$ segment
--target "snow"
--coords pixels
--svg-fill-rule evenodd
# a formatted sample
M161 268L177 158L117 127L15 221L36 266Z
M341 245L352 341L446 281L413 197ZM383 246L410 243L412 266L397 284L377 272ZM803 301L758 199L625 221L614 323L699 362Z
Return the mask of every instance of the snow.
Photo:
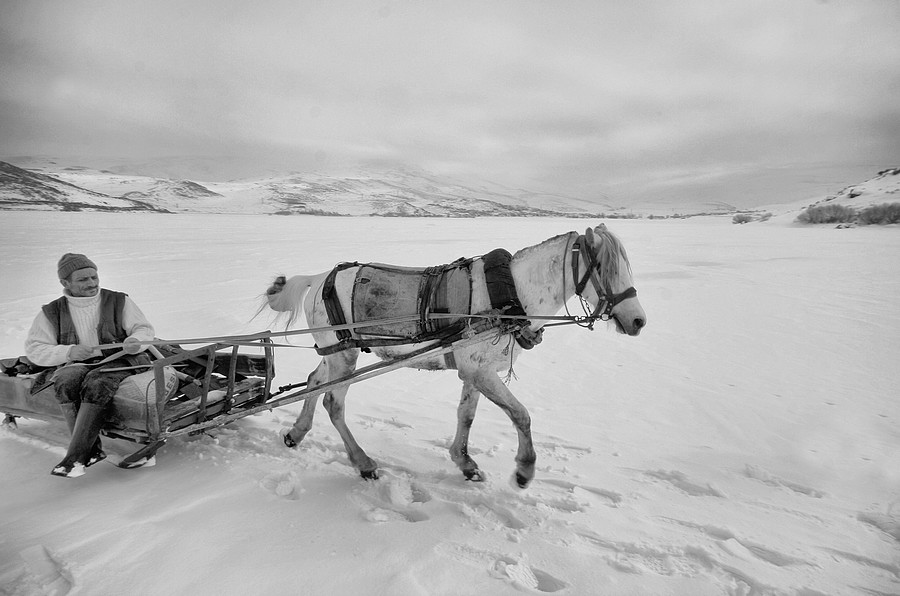
M502 411L483 401L471 435L471 452L488 477L484 483L465 482L446 452L454 432L459 383L452 372L397 371L352 387L348 400L348 422L362 446L381 465L382 479L367 483L350 467L339 438L321 409L311 433L296 451L283 447L278 434L294 422L300 403L247 418L197 437L171 440L159 453L154 467L126 471L102 462L74 481L49 475L68 443L64 426L20 418L18 430L0 430L0 594L488 594L883 595L900 593L900 376L899 239L895 225L840 230L766 222L736 227L727 216L681 220L608 222L627 247L649 326L635 339L601 326L592 333L572 326L548 329L543 343L519 359L510 388L530 409L538 458L536 479L526 491L509 486L517 437ZM17 356L37 308L60 294L54 264L64 251L86 252L98 264L104 286L129 292L166 339L247 333L275 327L268 315L252 319L274 274L318 273L345 259L434 266L502 246L512 251L588 224L584 219L414 219L3 212L0 242L0 356ZM319 360L311 349L279 348L276 385L303 380ZM130 445L107 440L111 451Z

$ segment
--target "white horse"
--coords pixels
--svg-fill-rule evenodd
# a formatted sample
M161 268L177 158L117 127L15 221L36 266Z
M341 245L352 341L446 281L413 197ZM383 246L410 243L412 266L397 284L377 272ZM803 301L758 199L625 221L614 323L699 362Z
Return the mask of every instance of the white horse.
M574 295L578 295L595 310L587 319L591 323L597 318L613 321L618 332L636 337L647 322L633 287L631 267L621 242L602 224L582 235L572 232L551 238L537 245L522 249L513 256L509 266L519 300L531 324L527 334L532 338L547 321L543 317L556 315ZM508 415L518 433L515 480L522 489L533 479L536 456L532 441L529 412L507 387L498 373L510 369L523 348L509 335L508 341L486 341L453 350L452 358L436 357L413 363L411 367L430 370L454 368L463 383L456 434L448 452L468 480L483 481L483 474L468 452L468 437L480 395L484 395ZM308 326L313 329L332 326L322 289L330 275L333 293L339 300L345 321L353 321L352 301L359 264L346 264L341 268L310 276L278 277L267 292L268 306L276 311L290 313L289 326L298 316L302 301ZM325 392L324 405L343 441L350 460L365 479L377 479L377 465L356 442L344 419L344 405L347 391L345 387ZM360 348L349 347L328 352L307 380L310 388L350 374L355 370ZM471 313L484 313L492 310L482 259L475 259L471 265ZM318 395L305 400L301 413L283 439L290 448L299 444L311 428ZM396 360L428 343L372 347L373 352L384 361ZM318 348L342 348L336 330L323 330L312 333Z

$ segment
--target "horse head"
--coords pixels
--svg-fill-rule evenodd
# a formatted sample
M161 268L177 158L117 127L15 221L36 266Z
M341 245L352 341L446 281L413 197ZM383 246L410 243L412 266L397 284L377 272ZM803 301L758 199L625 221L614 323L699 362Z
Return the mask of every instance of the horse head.
M577 261L574 263L576 271L576 292L594 306L594 314L604 320L613 320L618 332L633 336L637 336L646 324L646 316L633 285L632 270L623 244L601 223L593 229L588 228L584 235L587 251L585 258L585 271L579 282Z

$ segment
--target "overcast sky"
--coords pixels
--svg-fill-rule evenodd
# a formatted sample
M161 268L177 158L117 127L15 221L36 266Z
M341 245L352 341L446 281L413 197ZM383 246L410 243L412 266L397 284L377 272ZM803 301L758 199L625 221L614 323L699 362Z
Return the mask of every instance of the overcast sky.
M213 157L221 170L197 172L197 177L233 178L273 169L322 170L401 165L464 178L476 177L533 189L622 203L689 191L711 196L729 186L735 200L755 187L773 187L802 176L848 177L900 164L900 2L893 0L654 1L587 0L581 1L266 1L180 0L75 2L47 1L0 1L0 157L40 154L88 159L119 157L137 160L178 156Z

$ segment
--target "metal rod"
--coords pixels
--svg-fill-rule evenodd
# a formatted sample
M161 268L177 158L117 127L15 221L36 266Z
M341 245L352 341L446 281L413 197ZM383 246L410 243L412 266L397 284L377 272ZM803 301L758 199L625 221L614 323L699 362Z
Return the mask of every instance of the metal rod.
M415 361L445 354L445 353L496 338L496 333L490 331L443 346L429 346L400 359L373 364L344 377L313 387L309 387L258 406L227 415L196 423L181 429L161 433L160 438L165 440L169 438L193 433L210 428L223 425L235 420L296 402L317 395L389 372L408 365Z

